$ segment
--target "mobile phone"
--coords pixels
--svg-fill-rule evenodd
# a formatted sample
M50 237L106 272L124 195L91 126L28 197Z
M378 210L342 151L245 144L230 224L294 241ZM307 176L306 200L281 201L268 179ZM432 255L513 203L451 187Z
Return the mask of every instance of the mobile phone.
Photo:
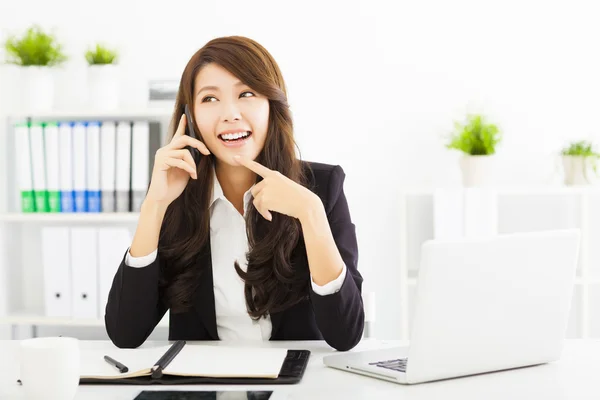
M186 134L195 139L200 140L200 138L197 134L194 128L194 121L191 116L188 105L186 103L185 107L186 121ZM196 147L189 146L184 147L189 150L197 166L200 161L202 154Z

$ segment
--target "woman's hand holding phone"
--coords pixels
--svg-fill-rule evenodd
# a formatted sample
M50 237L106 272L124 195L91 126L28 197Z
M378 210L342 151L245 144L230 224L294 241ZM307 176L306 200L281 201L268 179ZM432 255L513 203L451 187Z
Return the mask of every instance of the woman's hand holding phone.
M187 185L190 178L197 179L196 165L189 150L184 147L190 146L199 150L202 154L207 155L211 154L205 145L200 141L185 134L187 121L184 113L181 118L177 129L170 143L159 149L156 153L150 186L145 200L159 203L166 207L177 198L179 197Z

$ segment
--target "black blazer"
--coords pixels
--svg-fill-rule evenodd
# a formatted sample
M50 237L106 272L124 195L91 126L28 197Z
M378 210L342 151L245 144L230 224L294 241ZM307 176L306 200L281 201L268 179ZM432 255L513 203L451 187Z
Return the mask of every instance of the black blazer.
M353 348L361 339L364 326L364 312L361 291L363 279L357 269L358 253L355 226L351 219L347 202L343 189L345 175L341 167L318 163L302 162L309 175L311 189L319 196L324 205L333 236L347 269L346 277L340 290L334 294L323 296L314 293L310 284L307 285L308 299L284 311L271 314L272 329L271 340L324 340L335 349L343 351ZM158 285L161 259L160 254L153 263L143 268L134 268L126 265L124 257L115 275L106 306L105 322L108 335L115 345L122 348L134 348L139 346L147 339L167 310L159 294ZM170 314L169 325L169 340L218 340L215 311L210 244L210 239L198 258L202 276L193 308L184 313ZM298 266L302 273L310 279L308 263L302 234L297 249L292 254L292 264Z

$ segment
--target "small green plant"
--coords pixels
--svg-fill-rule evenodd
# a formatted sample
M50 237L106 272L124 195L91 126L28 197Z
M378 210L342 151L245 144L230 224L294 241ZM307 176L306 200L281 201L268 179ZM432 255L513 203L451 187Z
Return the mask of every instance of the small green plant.
M23 66L53 66L58 65L67 60L67 56L63 53L61 44L57 43L56 38L52 34L44 32L37 24L28 29L22 37L14 35L9 36L4 45L6 53L6 62Z
M486 122L483 116L479 115L468 115L467 120L464 124L455 121L455 130L450 136L448 143L446 144L446 148L459 150L469 155L490 155L495 154L496 146L502 141L502 136L497 126Z
M600 153L596 152L593 147L593 144L588 141L583 140L579 141L572 142L566 147L560 153L565 156L578 156L588 158L590 158L591 165L595 173L597 173L597 162L600 157Z
M91 49L86 52L85 56L87 61L89 65L98 65L111 64L115 63L118 55L116 50L112 50L107 48L100 44L96 44L95 49Z
M600 157L600 153L596 152L593 148L593 144L589 141L581 140L583 141L578 141L570 143L570 145L562 150L562 154L565 155L576 156L593 157L597 158Z

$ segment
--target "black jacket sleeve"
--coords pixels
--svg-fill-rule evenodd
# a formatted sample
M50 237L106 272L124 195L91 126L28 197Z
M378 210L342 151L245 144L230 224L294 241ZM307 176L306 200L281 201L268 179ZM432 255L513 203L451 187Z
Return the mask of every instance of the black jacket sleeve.
M361 339L364 327L364 310L361 292L361 288L363 279L357 268L358 256L358 250L355 227L351 219L347 201L343 189L345 175L341 166L336 166L331 173L329 183L328 201L326 203L326 210L333 237L342 258L346 266L346 276L340 290L333 294L322 296L315 293L310 285L310 296L319 329L327 343L334 348L341 351L351 350Z
M125 255L116 273L109 293L105 316L105 324L108 335L113 343L119 348L135 348L140 346L148 337L163 317L167 310L160 300L159 289L160 256L152 263L146 267L136 268L125 265Z

